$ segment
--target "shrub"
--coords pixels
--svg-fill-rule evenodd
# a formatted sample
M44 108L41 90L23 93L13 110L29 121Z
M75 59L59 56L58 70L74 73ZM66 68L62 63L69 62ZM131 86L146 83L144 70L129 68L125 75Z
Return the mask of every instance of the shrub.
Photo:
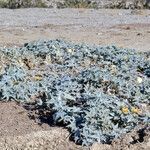
M0 0L0 7L9 8L13 9L17 8L21 8L34 7L47 7L45 3L41 0L31 1L33 0Z
M48 110L52 112L54 124L59 124L64 125L71 131L71 136L75 142L84 145L90 145L95 142L110 143L113 139L118 137L124 133L127 133L140 123L149 123L150 115L148 109L143 110L143 105L147 108L149 104L150 86L150 68L149 53L138 53L133 50L123 49L112 46L101 47L99 46L89 46L84 44L78 45L60 40L52 40L50 41L38 41L34 43L26 43L23 48L15 49L0 49L1 64L0 69L0 100L14 100L26 102L37 101L37 105L44 108L46 106Z
M95 2L93 2L89 0L66 0L62 3L58 3L58 8L69 8L67 7L72 8L97 8L97 3Z

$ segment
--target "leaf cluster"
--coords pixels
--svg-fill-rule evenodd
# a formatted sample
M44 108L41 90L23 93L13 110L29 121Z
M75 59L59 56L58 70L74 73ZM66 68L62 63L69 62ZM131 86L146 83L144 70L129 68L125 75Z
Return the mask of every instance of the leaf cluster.
M118 137L124 133L128 132L140 123L149 123L150 115L148 110L150 99L150 68L149 53L139 53L132 50L124 49L113 46L99 47L101 46L91 46L84 44L79 45L59 40L51 40L49 41L39 41L32 43L26 43L22 48L14 49L0 49L0 99L5 101L14 100L26 102L34 101L36 100L39 106L47 106L49 110L53 110L53 119L55 124L63 124L70 130L71 136L75 142L84 145L90 145L95 142L110 143L113 139ZM148 109L142 109L144 105Z

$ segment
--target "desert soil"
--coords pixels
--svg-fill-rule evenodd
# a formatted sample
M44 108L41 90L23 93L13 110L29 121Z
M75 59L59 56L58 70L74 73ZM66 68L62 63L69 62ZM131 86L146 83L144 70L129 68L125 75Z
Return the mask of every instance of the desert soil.
M103 9L99 10L85 9L36 9L20 9L16 10L0 9L0 47L10 47L21 46L25 43L41 39L62 39L75 42L76 43L83 43L105 45L115 45L119 47L135 49L137 51L150 51L150 10L115 10ZM91 148L87 148L76 145L68 140L69 132L62 128L52 127L45 123L41 125L28 117L29 112L20 105L13 102L9 102L7 103L0 103L0 149L3 150L52 150L81 150L89 149L96 150L100 149L102 150L121 149L125 150L132 149L143 149L145 150L150 149L150 140L148 132L146 130L145 136L141 142L134 142L140 139L138 132L136 131L132 134L124 136L123 138L117 141L114 141L113 145L100 145L96 144ZM132 135L135 134L135 137Z
M0 9L0 46L19 46L26 42L41 39L54 39L58 38L76 42L92 44L109 45L113 44L122 47L127 48L131 48L135 49L139 51L150 51L150 10L117 10L103 9L99 10L85 9L36 9L20 9L16 10Z

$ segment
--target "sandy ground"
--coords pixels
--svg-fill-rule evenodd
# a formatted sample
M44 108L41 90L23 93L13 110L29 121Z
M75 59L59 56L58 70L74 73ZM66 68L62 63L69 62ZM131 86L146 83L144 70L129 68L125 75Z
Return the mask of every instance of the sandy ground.
M41 39L54 39L58 38L76 42L92 44L109 45L115 45L121 47L127 48L131 48L135 49L139 51L150 51L150 10L110 10L104 9L100 10L84 9L40 9L34 8L36 9L20 9L16 10L0 9L0 46L19 46L26 42Z
M48 124L44 123L40 125L33 120L31 120L28 116L28 111L21 106L13 102L8 102L10 103L0 103L0 150L85 150L87 149L80 146L75 145L75 143L69 141L69 132L66 130L62 128L49 126Z
M20 9L16 10L0 9L0 47L11 47L24 45L24 43L40 39L54 39L58 38L80 43L107 45L113 44L125 48L132 48L139 51L150 51L150 10L109 10L65 9L60 10L54 9ZM51 127L46 124L40 126L33 120L29 119L27 110L17 104L8 102L10 103L0 103L0 150L63 150L83 150L87 149L94 150L121 150L128 150L132 149L139 150L143 149L145 150L150 149L150 138L145 133L144 142L132 144L130 144L136 142L132 139L131 135L116 142L118 144L110 145L95 145L91 148L85 148L76 145L68 140L69 132L64 129L55 127ZM139 137L137 132L136 134L137 141Z

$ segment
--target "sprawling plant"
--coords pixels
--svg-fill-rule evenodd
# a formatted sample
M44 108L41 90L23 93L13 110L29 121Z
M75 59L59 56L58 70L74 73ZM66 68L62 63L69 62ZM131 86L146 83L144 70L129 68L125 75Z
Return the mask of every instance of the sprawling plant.
M95 142L108 143L122 134L128 132L140 123L149 123L150 116L149 112L150 92L150 68L149 53L138 53L133 50L123 49L112 46L103 47L97 46L89 46L84 44L78 45L60 40L53 40L49 41L39 41L32 43L26 43L22 48L14 49L0 49L0 100L14 100L26 102L36 100L40 106L47 106L49 110L53 110L53 119L55 124L60 123L66 126L70 131L74 141L83 145L89 145Z

